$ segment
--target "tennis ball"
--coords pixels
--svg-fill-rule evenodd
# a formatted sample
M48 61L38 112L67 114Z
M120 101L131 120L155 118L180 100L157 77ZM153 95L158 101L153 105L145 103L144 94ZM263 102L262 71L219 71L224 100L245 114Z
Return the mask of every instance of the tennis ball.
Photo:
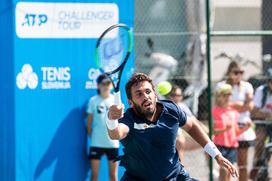
M163 82L158 83L156 88L158 93L161 95L163 95L163 96L168 94L171 90L172 88L172 84L170 82L166 81L161 81Z

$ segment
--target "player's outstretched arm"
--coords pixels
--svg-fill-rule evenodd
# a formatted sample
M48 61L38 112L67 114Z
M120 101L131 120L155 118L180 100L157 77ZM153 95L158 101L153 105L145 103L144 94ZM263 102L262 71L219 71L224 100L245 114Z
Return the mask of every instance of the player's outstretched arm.
M108 130L109 135L111 139L115 140L119 140L124 139L127 135L129 131L129 127L126 125L122 123L118 123L118 119L122 118L123 116L124 110L124 106L122 105L116 106L118 105L112 105L109 109L108 115L108 119L106 122Z
M188 117L187 120L186 124L183 127L184 130L188 132L193 139L201 145L204 149L211 157L215 158L220 167L225 168L230 172L233 177L238 177L238 172L236 168L226 159L224 158L205 132L198 123L195 117Z

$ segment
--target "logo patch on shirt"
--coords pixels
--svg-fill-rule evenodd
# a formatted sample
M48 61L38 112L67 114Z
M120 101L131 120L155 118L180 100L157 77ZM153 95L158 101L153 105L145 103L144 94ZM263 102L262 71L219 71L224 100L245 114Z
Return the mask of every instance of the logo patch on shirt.
M134 123L134 129L141 130L143 130L149 128L154 128L155 126L156 125L152 124L149 125L145 123L139 123L141 124Z
M100 114L106 112L108 109L109 108L102 104L100 105L98 105L97 108L97 112Z

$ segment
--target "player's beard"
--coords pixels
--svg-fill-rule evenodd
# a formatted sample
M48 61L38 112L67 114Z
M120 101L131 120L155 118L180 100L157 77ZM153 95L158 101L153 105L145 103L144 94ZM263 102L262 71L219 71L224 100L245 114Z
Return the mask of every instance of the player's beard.
M132 100L134 107L134 108L137 113L138 115L139 113L139 116L147 118L149 118L153 116L155 112L156 108L156 100L152 100L154 101L149 101L151 102L151 106L147 108L144 107L146 106L144 106L146 102L145 100L142 104L143 105L139 105L133 101Z

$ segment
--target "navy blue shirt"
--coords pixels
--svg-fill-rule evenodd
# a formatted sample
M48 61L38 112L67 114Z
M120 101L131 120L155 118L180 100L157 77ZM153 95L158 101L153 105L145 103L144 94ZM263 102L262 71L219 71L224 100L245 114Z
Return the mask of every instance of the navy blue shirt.
M163 108L156 122L151 122L144 118L137 116L132 108L129 108L124 115L124 117L119 120L119 123L123 123L129 127L129 133L121 142L124 147L124 156L122 157L120 165L125 167L126 171L131 175L138 177L139 179L151 181L157 181L170 178L175 177L183 170L183 166L179 162L179 158L176 149L176 139L178 128L183 126L187 120L187 116L177 105L170 101L161 101L157 104L161 104Z

